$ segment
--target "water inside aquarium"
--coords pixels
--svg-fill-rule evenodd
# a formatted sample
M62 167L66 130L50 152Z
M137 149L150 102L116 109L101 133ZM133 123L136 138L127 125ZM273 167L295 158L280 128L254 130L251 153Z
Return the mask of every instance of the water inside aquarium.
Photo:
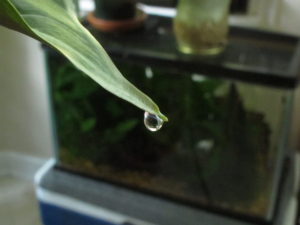
M144 112L132 105L112 95L64 60L55 60L50 58L49 62L51 86L59 147L57 154L59 167L65 169L141 191L195 207L215 208L243 215L264 218L268 216L274 204L274 196L280 171L277 169L284 150L284 130L286 105L290 95L288 91L269 87L222 79L209 78L200 74L180 73L171 73L158 68L140 66L117 62L118 69L133 83L152 98L160 106L161 110L169 119L159 131L152 132L151 129L157 130L162 124L147 115L146 124L150 129L146 129L144 122Z

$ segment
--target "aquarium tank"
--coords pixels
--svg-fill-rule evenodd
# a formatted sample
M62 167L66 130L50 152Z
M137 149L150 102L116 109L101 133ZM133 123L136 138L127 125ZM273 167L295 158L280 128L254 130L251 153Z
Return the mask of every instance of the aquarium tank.
M48 48L45 48L53 112L53 121L57 143L56 154L56 169L77 174L151 196L198 209L252 221L270 222L276 213L276 209L286 171L286 160L290 152L287 143L294 88L297 86L300 54L300 42L298 38L279 34L238 27L230 27L228 42L222 54L211 57L191 56L179 53L173 31L172 19L155 16L149 16L142 28L125 33L101 33L82 21L109 53L117 67L126 78L155 101L169 119L158 132L145 128L144 112L107 92L77 69L67 60Z
M258 218L266 218L272 213L276 194L278 190L277 184L281 175L281 165L285 152L285 141L287 134L284 127L287 122L288 104L291 92L283 89L224 79L207 77L200 74L170 72L159 68L117 61L117 66L127 78L155 100L170 119L159 132L152 132L145 128L142 112L137 108L101 89L96 83L76 69L73 65L61 57L48 54L48 62L54 111L58 142L58 148L56 154L58 168L77 173L188 205Z

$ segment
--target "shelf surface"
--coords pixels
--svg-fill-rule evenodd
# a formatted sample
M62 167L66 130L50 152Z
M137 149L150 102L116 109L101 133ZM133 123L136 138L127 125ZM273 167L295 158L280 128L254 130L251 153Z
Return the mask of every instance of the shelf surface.
M172 19L154 16L149 16L143 28L133 32L123 33L101 33L88 26L91 31L101 43L112 58L118 60L125 60L152 66L158 66L166 68L173 71L197 73L208 76L223 77L230 79L234 79L285 88L291 88L296 87L299 79L300 63L300 42L298 37L240 27L231 27L230 31L228 44L224 52L217 56L211 57L184 55L177 50L176 41L172 28Z

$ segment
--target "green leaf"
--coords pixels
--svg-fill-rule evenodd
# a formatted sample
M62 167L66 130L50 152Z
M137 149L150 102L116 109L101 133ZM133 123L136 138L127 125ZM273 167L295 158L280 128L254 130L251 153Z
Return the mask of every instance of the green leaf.
M75 66L86 74L108 91L123 99L148 112L159 116L165 121L169 120L160 111L157 105L146 95L139 90L122 76L98 41L81 25L76 16L73 1L69 0L0 0L0 24L23 33L48 44L58 50L70 60Z

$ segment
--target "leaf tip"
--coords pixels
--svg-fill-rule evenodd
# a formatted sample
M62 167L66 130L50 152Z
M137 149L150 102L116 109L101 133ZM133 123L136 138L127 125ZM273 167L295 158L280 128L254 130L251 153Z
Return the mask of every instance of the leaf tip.
M158 116L165 122L166 122L170 121L168 119L168 117L167 117L161 113L160 112Z

